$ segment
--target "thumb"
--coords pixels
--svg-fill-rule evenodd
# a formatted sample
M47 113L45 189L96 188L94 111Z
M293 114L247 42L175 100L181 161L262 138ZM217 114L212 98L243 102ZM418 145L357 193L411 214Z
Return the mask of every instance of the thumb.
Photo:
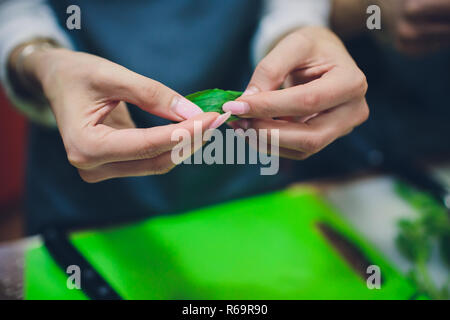
M310 57L312 45L310 41L298 32L293 32L282 39L258 64L254 72L246 90L243 95L244 96L266 91L278 90L290 73L294 70L301 67L307 62Z
M235 115L263 117L267 116L272 106L272 101L268 101L264 99L267 95L266 93L279 89L288 76L292 71L303 67L310 57L312 45L310 41L298 32L294 32L282 39L256 67L248 86L242 96L235 101L227 102L223 107L223 111L230 112ZM255 96L250 98L253 102L249 104L249 96Z

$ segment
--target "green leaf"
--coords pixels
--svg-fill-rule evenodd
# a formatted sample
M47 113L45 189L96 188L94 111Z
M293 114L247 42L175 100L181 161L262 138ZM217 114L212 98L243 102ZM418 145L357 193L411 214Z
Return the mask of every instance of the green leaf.
M444 262L450 267L450 219L445 208L430 195L415 189L403 183L397 183L395 189L397 193L419 212L418 216L411 219L403 219L398 222L399 232L396 239L396 244L401 253L414 264L412 272L415 276L414 280L421 289L432 299L448 299L450 293L448 285L441 288L436 287L429 276L426 263L431 254L432 243L438 242L441 256Z
M185 97L189 100L194 103L198 106L205 112L217 112L223 114L222 106L227 102L236 100L238 98L242 95L242 92L226 90L216 89L210 89L191 94ZM239 118L235 116L231 116L227 122L238 120Z
M411 261L416 262L423 260L425 261L429 258L430 252L430 240L428 235L423 227L420 222L407 220L408 219L403 219L398 222L399 233L396 239L396 244L401 253L408 259Z

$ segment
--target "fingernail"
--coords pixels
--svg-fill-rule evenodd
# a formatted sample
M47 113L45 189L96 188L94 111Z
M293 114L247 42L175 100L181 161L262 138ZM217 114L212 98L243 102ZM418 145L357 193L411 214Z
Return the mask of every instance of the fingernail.
M209 126L209 129L215 129L219 127L223 124L230 118L231 114L232 113L228 112L226 113L221 115L217 117L213 123Z
M253 95L259 92L260 90L255 86L251 86L247 88L242 95L243 96L248 96Z
M185 119L189 119L199 114L203 113L203 110L199 107L193 103L186 99L177 96L173 99L171 107L172 111L181 117Z
M225 103L222 108L224 112L230 112L235 115L240 115L248 113L250 111L250 107L248 103L241 101L232 101Z

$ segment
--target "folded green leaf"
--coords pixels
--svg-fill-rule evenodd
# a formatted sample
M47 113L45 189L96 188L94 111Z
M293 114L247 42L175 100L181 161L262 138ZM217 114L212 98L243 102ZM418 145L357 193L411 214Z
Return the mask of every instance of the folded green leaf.
M205 112L217 112L223 114L222 106L227 102L235 100L242 95L242 92L226 90L216 89L210 89L191 94L185 97L189 100L194 103L198 106ZM238 117L232 115L227 122L238 120Z

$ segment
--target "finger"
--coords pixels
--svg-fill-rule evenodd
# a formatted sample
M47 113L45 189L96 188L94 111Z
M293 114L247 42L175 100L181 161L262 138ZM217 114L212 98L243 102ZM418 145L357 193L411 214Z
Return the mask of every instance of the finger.
M250 139L246 136L246 141L250 147L259 152L265 154L269 154L273 156L281 157L293 160L304 160L308 158L311 154L304 152L290 149L281 147L278 145L269 143L266 139L262 142L264 147L261 146L259 136L255 139ZM238 132L240 131L235 131Z
M143 176L164 174L172 170L175 166L171 159L171 152L167 152L152 159L138 160L109 163L103 165L93 170L79 170L79 174L84 181L90 183L95 183L114 178L134 177Z
M176 146L171 150L165 152L150 159L123 161L106 163L91 169L79 169L80 176L85 182L94 183L114 178L133 177L164 174L169 172L178 164L182 162L193 154L208 141L201 135L196 139L190 140L186 149L184 146ZM180 157L179 152L182 148L184 154ZM174 158L173 152L176 152L176 158Z
M109 133L105 138L102 144L103 146L100 152L104 151L105 160L109 162L116 161L123 161L145 159L151 158L170 150L180 143L173 139L177 132L186 133L192 142L194 138L201 139L204 132L210 128L213 123L220 115L217 113L203 113L193 118L180 123L163 126L143 129L116 130ZM199 134L199 138L194 136Z
M279 152L271 154L273 155L292 160L304 160L310 157L312 154L307 153L299 151L288 149L286 148L275 148L276 151L278 149L278 151ZM271 146L269 144L268 149L268 150L272 150Z
M302 67L306 62L312 48L312 42L302 34L298 33L292 33L283 39L257 66L248 86L248 91L245 93L257 91L266 91L278 89L292 70Z
M264 148L261 148L260 140L258 134L254 137L251 135L246 135L244 130L248 129L248 124L249 120L241 120L228 123L235 131L236 135L241 135L246 141L252 149L256 150L261 153L268 154L293 160L304 160L308 158L311 154L304 152L281 147L277 143L272 144L268 141L273 141L271 136L265 138L263 142ZM243 121L247 123L243 125ZM243 130L237 130L241 128Z
M106 79L101 79L100 83L109 83L110 95L113 100L120 100L128 102L138 106L144 110L158 116L175 121L182 121L193 117L203 112L199 107L169 88L159 82L131 71L121 66L117 66L113 71L108 70L105 75Z
M67 149L69 160L75 167L86 169L93 168L105 163L145 159L153 158L170 150L174 147L178 145L180 141L176 140L181 133L187 138L193 139L201 138L204 132L211 127L217 126L216 120L224 121L218 113L203 113L193 118L180 123L157 127L142 129L130 129L116 130L101 124L94 127L87 128L83 133L86 137L78 140L83 142Z
M280 147L303 152L306 154L312 154L321 150L336 139L348 133L354 128L366 120L369 112L367 104L364 99L363 101L357 101L346 104L329 111L321 114L305 123L299 123L276 120L268 120L252 119L247 120L249 128L257 129L268 129L267 141L273 142L271 137L273 130L278 130L279 142Z
M238 101L229 102L224 105L223 109L229 111L242 117L257 118L268 118L290 116L306 116L315 114L344 103L351 100L356 97L363 97L367 90L367 82L365 76L360 70L356 68L349 72L347 68L335 67L319 79L313 81L306 84L286 89L264 92L239 98Z

